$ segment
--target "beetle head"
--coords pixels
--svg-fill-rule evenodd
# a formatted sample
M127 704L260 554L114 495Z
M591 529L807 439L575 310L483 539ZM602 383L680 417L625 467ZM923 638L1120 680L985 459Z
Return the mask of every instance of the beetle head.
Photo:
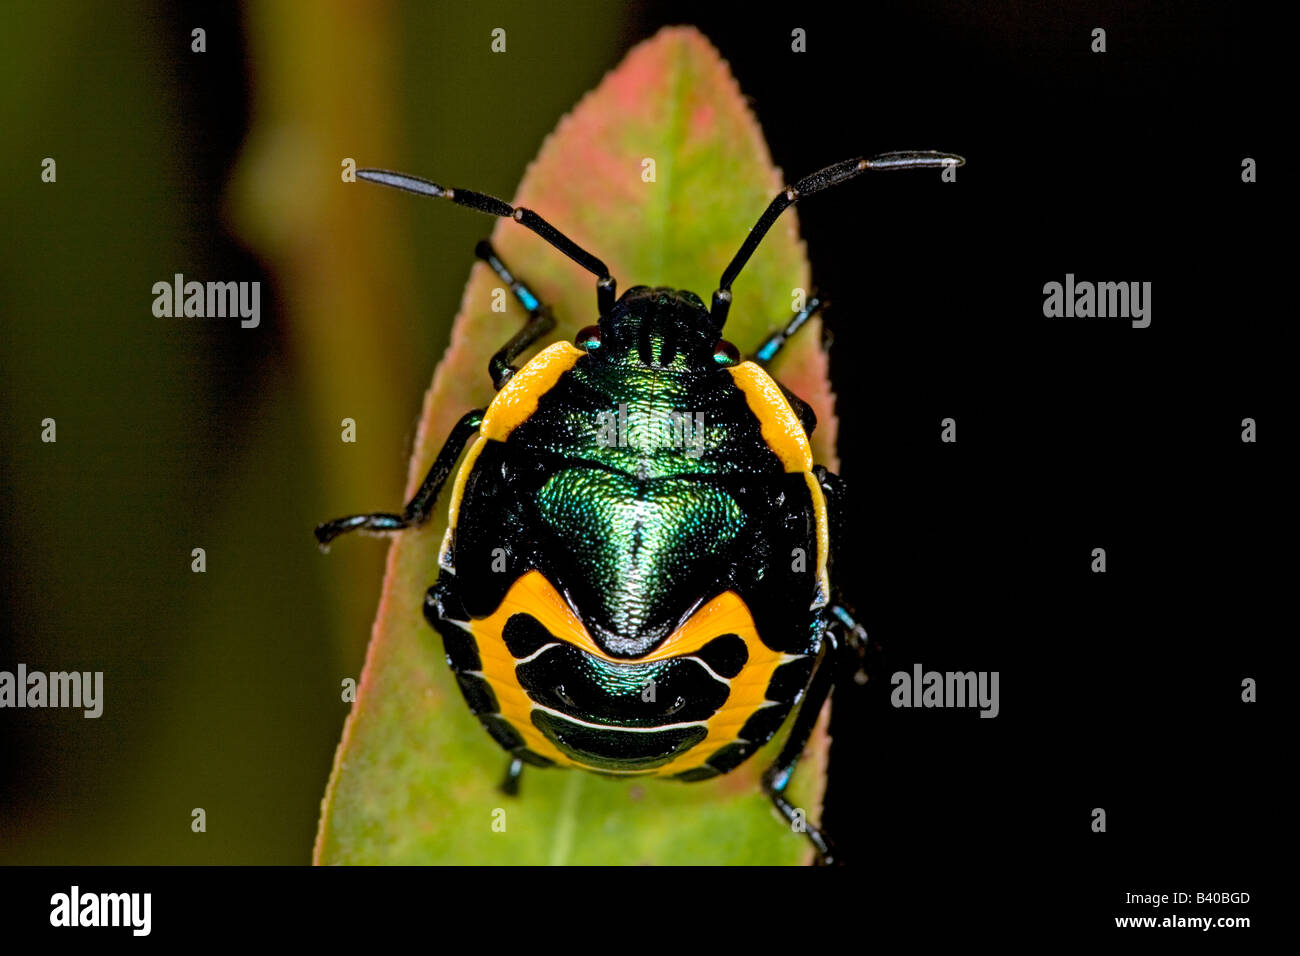
M736 364L738 357L734 346L720 339L703 301L693 292L662 287L634 286L624 292L613 309L601 317L597 325L589 326L578 333L575 342L578 346L609 361L621 363L634 363L653 368L669 368L675 365L698 368L702 365L728 366Z

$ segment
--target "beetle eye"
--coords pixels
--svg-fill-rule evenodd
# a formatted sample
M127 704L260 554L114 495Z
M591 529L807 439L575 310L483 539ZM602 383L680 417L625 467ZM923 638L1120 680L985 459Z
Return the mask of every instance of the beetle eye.
M592 351L599 348L601 344L601 333L598 325L592 325L586 327L579 331L575 338L575 345L585 351Z
M721 366L728 366L737 364L739 361L739 353L735 346L731 343L725 340L719 340L714 349L713 356L715 363Z

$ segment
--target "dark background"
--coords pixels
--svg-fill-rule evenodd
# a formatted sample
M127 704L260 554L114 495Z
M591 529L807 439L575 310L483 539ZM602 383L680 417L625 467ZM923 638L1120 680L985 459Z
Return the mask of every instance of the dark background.
M1272 63L1246 8L1225 4L875 4L859 23L841 5L805 4L776 15L747 4L581 4L524 14L571 45L535 53L539 94L475 84L397 109L399 123L426 110L466 132L446 177L508 194L546 129L633 44L667 23L694 23L716 44L750 99L778 164L791 179L845 157L901 148L944 148L969 158L950 191L904 176L862 179L799 206L817 287L828 296L843 475L852 487L849 544L835 572L885 653L878 680L838 690L826 821L849 861L900 877L902 886L998 886L1040 896L1045 873L1098 910L1126 890L1253 889L1271 821L1276 623L1269 609L1279 587L1283 342L1274 304L1282 248L1268 215L1279 206ZM255 396L280 389L305 348L269 313L263 339L220 328L199 342L101 340L82 311L113 290L58 288L124 241L119 222L150 202L148 169L120 178L121 206L88 223L70 186L62 225L38 207L29 167L51 149L24 146L12 234L45 250L44 266L12 258L3 275L7 445L29 447L32 416L60 418L57 467L5 456L5 659L29 660L71 628L144 687L161 670L193 667L194 647L215 642L231 609L209 606L209 634L173 575L146 564L129 595L119 586L76 598L95 575L167 549L186 555L194 535L171 526L139 484L159 480L212 526L236 513L305 528L331 509L291 484L321 465L308 413L292 396L268 412ZM268 651L268 675L245 674L238 643L212 664L221 685L175 701L176 711L221 710L219 723L181 726L194 765L225 781L249 757L230 742L272 726L254 758L277 772L259 783L247 843L219 850L222 862L304 862L343 710L320 711L320 689L359 669L372 590L343 610L313 551L279 568L274 534L256 542L275 571L271 587L251 568L231 584L249 622L277 614L309 635L346 633L332 658L311 644ZM251 119L247 16L224 5L161 4L86 16L107 29L122 19L168 118L153 152L175 197L165 237L189 255L149 263L185 262L186 273L264 280L264 311L274 309L273 277L235 235L225 190ZM69 734L44 713L0 735L0 862L206 861L146 837L155 808L122 779L173 781L147 728L169 719L165 704L138 699L119 730ZM411 295L431 322L399 345L389 402L412 415L445 336L480 223L449 217L398 240L467 250L426 268ZM888 674L918 662L936 670L1000 670L1001 716L890 708ZM23 9L50 49L76 52L30 100L29 131L61 128L33 118L94 95L85 74L130 58L110 28L94 39ZM1153 324L1043 318L1042 285L1065 277L1153 283ZM512 5L484 3L453 17L402 8L410 27L404 78L436 69L435 31L479 37ZM38 386L65 382L78 355L95 368L112 351L143 386L133 410L85 380L53 406ZM100 452L128 463L104 487L72 443L78 408L103 416ZM250 420L276 448L266 479L284 483L268 503L240 499L239 462L259 460ZM210 52L198 62L187 53L190 23L207 24ZM396 501L403 469L396 465L369 498ZM348 570L378 578L381 543ZM175 414L142 436L141 418L169 402ZM89 481L109 512L99 516L78 499ZM1240 681L1259 679L1262 702L1242 704ZM98 776L104 747L120 762L112 782ZM1257 159L1261 183L1241 183L1243 157ZM808 54L790 53L792 27L807 29ZM1242 417L1258 420L1259 443L1240 442ZM939 442L941 418L957 419L957 444ZM1108 573L1090 573L1092 548L1106 548ZM1091 808L1106 808L1108 833L1091 833ZM174 650L158 646L159 620L179 636ZM1095 26L1106 28L1108 53L1089 52ZM401 430L400 421L386 460L404 461ZM473 142L489 130L512 132L486 147Z
M848 552L837 555L837 577L884 648L883 680L837 692L827 824L857 859L914 876L917 886L983 894L1014 911L1017 899L1113 902L1117 892L1181 884L1252 887L1270 833L1277 740L1268 732L1270 703L1242 704L1240 680L1269 673L1278 636L1272 607L1281 578L1282 433L1253 446L1240 442L1242 417L1287 428L1278 415L1287 360L1273 296L1282 252L1272 237L1277 198L1240 182L1241 158L1267 162L1275 117L1264 49L1243 8L1208 4L986 5L964 7L877 5L858 31L811 6L800 16L820 54L803 61L783 55L784 38L727 40L724 15L699 24L717 40L753 100L778 164L792 177L839 157L898 147L941 147L967 156L955 200L917 180L859 181L799 206L817 286L831 298L832 376L838 396L842 473L855 494ZM918 662L937 670L1000 670L1003 709L995 721L954 710L894 710L887 675ZM1153 324L1043 318L1043 285L1075 278L1150 280ZM1093 26L1107 28L1108 53L1088 51ZM957 419L957 444L939 442L941 419ZM1090 832L1092 808L1106 808L1108 833ZM1108 572L1090 572L1092 548L1106 548Z

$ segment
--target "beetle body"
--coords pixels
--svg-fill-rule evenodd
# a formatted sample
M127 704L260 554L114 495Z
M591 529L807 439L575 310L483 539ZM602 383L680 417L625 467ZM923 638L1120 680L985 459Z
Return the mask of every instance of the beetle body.
M477 250L528 313L527 323L492 357L488 368L498 392L490 406L462 415L403 513L371 513L335 519L315 529L322 546L349 530L398 531L427 522L446 481L454 475L438 576L425 598L425 617L443 636L446 655L469 707L512 759L503 789L514 793L523 764L567 766L613 776L669 776L689 782L732 771L772 737L793 712L787 739L761 782L777 810L811 841L821 862L832 862L831 843L783 794L844 660L861 666L869 641L831 581L842 489L836 476L814 464L808 438L816 424L809 407L768 375L764 367L823 304L815 295L745 361L721 335L731 303L731 285L781 211L798 200L867 172L961 165L954 154L912 151L844 161L805 177L774 197L724 272L708 308L693 292L635 286L619 297L606 265L532 211L483 194L383 170L358 170L356 177L509 218L539 235L596 276L598 324L544 349L519 369L510 364L556 325L548 307L482 241Z
M803 692L822 644L828 589L828 515L802 421L765 370L719 347L701 300L689 293L640 287L629 290L595 330L578 335L585 350L564 342L549 346L509 380L492 402L454 482L439 578L426 603L426 615L440 633L465 698L495 739L525 763L573 765L602 773L671 775L693 781L731 770L773 736Z

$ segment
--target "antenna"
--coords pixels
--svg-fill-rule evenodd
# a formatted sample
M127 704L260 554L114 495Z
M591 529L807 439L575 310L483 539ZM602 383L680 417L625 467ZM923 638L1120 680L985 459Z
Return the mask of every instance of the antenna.
M725 270L712 297L711 316L714 327L720 330L726 321L731 302L731 285L773 224L784 210L799 200L850 180L868 171L875 170L888 171L905 169L934 168L965 165L964 157L953 154L931 151L885 152L869 159L859 158L844 161L827 167L801 179L778 194L771 202L750 231L741 247Z
M469 190L444 187L425 179L385 170L368 168L357 170L356 175L364 180L425 196L446 199L458 204L484 213L514 220L538 235L597 277L598 310L604 316L614 306L616 298L616 283L605 264L598 258L585 250L532 210L522 207L516 208L505 202L489 195Z

